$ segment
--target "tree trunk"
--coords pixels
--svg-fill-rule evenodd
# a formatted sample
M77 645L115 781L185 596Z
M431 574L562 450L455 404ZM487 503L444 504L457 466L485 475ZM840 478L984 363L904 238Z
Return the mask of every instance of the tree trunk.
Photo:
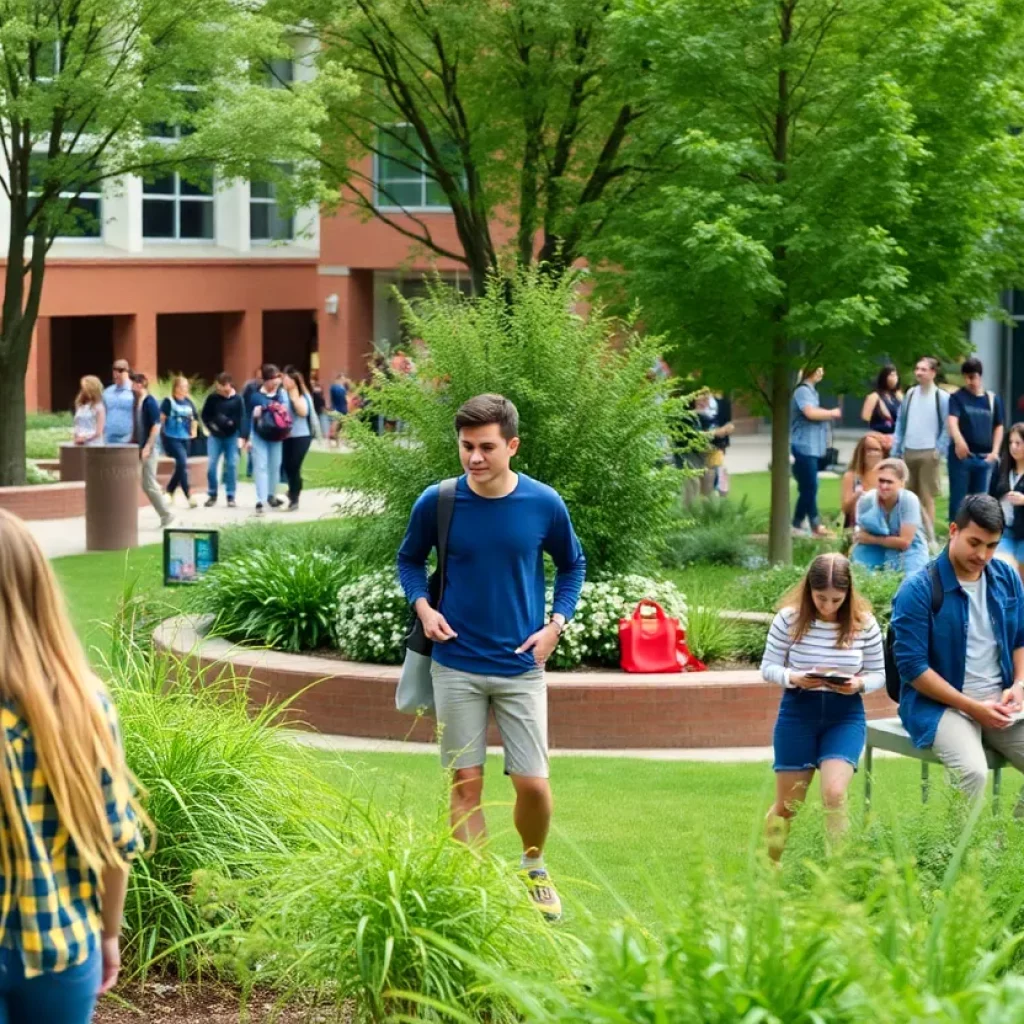
M769 559L772 564L789 563L792 558L792 544L790 506L790 426L789 419L791 391L787 355L787 340L783 332L779 332L773 342L774 361L771 384L772 435L771 440L771 510L769 540Z
M0 338L0 486L16 486L25 484L25 419L26 415L25 382L28 354L23 340L16 338Z

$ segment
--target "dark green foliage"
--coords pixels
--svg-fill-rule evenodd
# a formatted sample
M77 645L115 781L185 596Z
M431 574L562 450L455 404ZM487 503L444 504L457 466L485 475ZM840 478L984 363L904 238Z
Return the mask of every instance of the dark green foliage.
M293 551L272 546L266 549L256 549L216 565L196 588L190 604L197 610L214 614L211 632L236 640L294 652L308 651L332 645L339 587L354 575L353 563L334 554L316 550Z
M485 296L472 300L435 281L426 298L404 309L408 332L426 343L416 354L417 371L414 377L378 378L369 395L375 412L407 424L408 432L375 436L366 424L354 424L351 434L362 489L370 501L383 502L383 513L365 522L360 547L382 562L394 557L414 501L428 485L461 472L453 423L456 410L467 399L484 392L499 392L513 401L519 410L522 447L512 466L553 487L565 499L586 553L590 575L643 571L655 562L672 519L681 476L664 462L674 400L665 398L666 385L649 375L660 346L657 338L630 333L595 309L585 319L574 311L580 299L578 277L570 275L555 283L539 270L518 270L495 282Z
M698 500L688 507L682 507L677 524L668 535L661 560L666 568L679 568L692 564L743 565L754 555L754 548L748 538L752 528L746 500L734 502L715 497Z

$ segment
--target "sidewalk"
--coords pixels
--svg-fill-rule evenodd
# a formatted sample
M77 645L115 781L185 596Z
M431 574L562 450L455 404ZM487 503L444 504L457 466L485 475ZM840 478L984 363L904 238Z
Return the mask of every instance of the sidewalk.
M222 496L215 507L208 509L203 507L206 497L205 490L194 492L199 506L190 510L179 493L173 509L175 527L204 528L221 527L249 522L258 522L268 524L307 521L335 517L343 513L346 502L352 499L352 492L317 489L303 490L299 508L293 512L268 510L262 518L256 518L254 510L256 500L254 483L240 480L237 491L237 509L227 509ZM84 517L53 520L35 520L27 524L49 559L86 553L86 530ZM139 510L139 546L162 543L163 534L156 511L148 504Z
M771 459L771 436L768 432L754 435L734 435L730 438L731 444L726 453L726 465L731 475L755 472L767 472ZM833 444L840 450L840 467L844 467L851 457L856 444L866 431L851 429L839 429L834 432Z

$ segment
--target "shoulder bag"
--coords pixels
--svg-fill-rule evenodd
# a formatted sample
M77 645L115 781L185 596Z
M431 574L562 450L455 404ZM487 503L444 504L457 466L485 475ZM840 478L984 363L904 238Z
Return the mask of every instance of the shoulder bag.
M406 651L395 699L397 710L403 713L434 715L435 709L431 669L431 658L433 642L426 637L419 617L413 609L408 633L405 639ZM444 590L448 540L454 507L457 477L441 481L438 498L436 547L438 552L438 565L428 584L431 606L439 609Z

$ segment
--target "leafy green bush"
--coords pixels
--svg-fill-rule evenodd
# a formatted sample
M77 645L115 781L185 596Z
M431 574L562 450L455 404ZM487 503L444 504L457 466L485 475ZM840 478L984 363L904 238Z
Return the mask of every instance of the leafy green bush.
M324 993L340 1003L349 999L356 1019L376 1021L407 1019L417 1006L435 1000L458 1006L462 1020L513 1021L507 999L486 983L491 969L525 971L559 979L566 975L558 937L530 904L524 888L511 869L486 852L474 851L452 840L444 809L424 828L403 815L382 814L370 804L352 818L344 841L303 854L268 858L259 877L215 891L218 906L231 906L240 921L234 955L247 971L249 980L289 991L311 990ZM470 951L489 968L477 970L448 946Z
M71 412L38 412L26 414L26 430L30 431L59 428L63 429L69 438L71 428L73 424L73 416Z
M350 660L378 664L400 664L406 654L402 642L410 622L410 609L394 570L382 569L362 575L341 587L336 594L337 615L335 633L339 650Z
M300 553L312 550L324 552L340 560L351 560L359 523L354 519L332 518L302 523L261 522L255 521L230 526L220 532L219 551L221 560L228 560L257 551L270 551Z
M734 656L738 643L737 629L734 621L722 617L720 607L709 593L691 592L689 615L686 633L687 645L692 654L705 663L710 663L727 659Z
M665 548L661 556L662 565L668 568L681 568L695 564L710 564L740 566L748 563L754 554L754 547L744 534L727 525L719 525L686 529L674 532L667 537Z
M31 462L26 462L26 485L42 485L54 483L60 480L59 474L49 472L41 469Z
M313 754L293 744L277 726L279 711L267 706L252 710L242 681L196 672L189 661L164 657L131 640L128 630L115 634L113 658L107 668L121 723L128 763L143 789L145 806L156 827L156 847L152 855L139 860L132 873L126 905L126 963L139 970L159 958L168 958L180 975L186 978L210 962L214 944L209 932L215 924L193 899L195 873L203 869L232 877L247 877L263 871L268 857L300 852L323 843L344 815L344 803L323 781Z
M902 572L890 571L873 572L855 565L854 574L856 585L859 591L871 604L876 617L883 628L887 625L891 616L891 603L904 578Z
M737 660L746 661L759 665L762 659L767 640L769 624L734 622L734 629L732 654Z
M349 562L323 551L311 550L296 552L272 547L264 550L258 549L217 564L194 589L190 603L194 609L214 614L211 632L234 640L251 642L292 652L307 651L333 645L338 589L353 572Z
M741 595L742 610L766 612L774 611L783 595L802 579L806 571L806 565L795 564L791 565L777 565L766 569L754 571L742 577L738 588Z
M669 527L681 482L679 472L664 462L676 401L667 397L667 385L648 374L661 347L657 338L624 332L623 325L594 310L585 318L576 313L579 279L570 275L556 282L537 269L522 269L492 283L485 296L470 299L436 281L417 305L402 304L410 336L422 338L426 346L415 353L417 371L414 376L379 377L367 394L376 413L407 424L407 432L375 436L366 423L352 421L349 437L356 448L354 457L366 499L383 501L383 514L366 522L361 537L365 550L384 563L393 559L415 500L428 485L461 472L452 418L461 403L482 392L501 392L519 407L522 447L512 466L555 488L565 499L582 542L591 574L643 571L655 563Z
M59 446L63 443L72 441L72 435L70 427L58 426L27 430L25 439L26 447L26 458L32 460L53 460L59 458Z

